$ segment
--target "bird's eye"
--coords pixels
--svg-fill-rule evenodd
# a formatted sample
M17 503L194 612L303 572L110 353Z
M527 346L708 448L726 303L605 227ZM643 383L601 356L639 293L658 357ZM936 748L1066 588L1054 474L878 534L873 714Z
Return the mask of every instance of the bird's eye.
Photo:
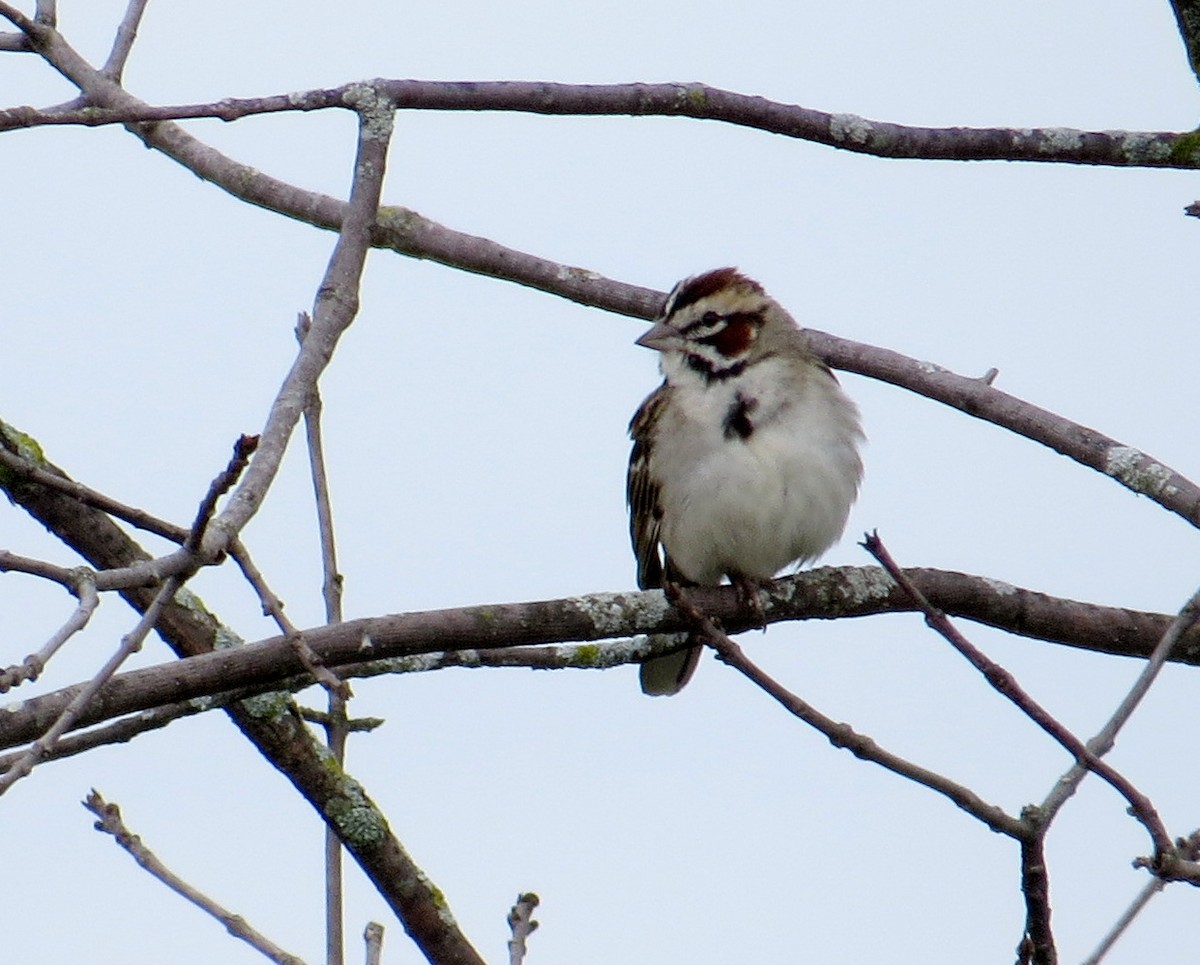
M691 339L702 340L714 334L725 326L727 317L715 311L708 311L703 315L690 321L680 329L682 334Z

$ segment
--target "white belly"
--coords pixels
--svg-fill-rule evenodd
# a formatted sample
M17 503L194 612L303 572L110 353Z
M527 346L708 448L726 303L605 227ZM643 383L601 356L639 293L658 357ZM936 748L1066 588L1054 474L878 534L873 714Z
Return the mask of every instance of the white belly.
M688 407L694 416L680 431L664 433L656 453L673 470L660 476L663 513L660 538L672 563L685 578L701 584L717 584L728 573L739 573L757 580L768 580L790 563L815 559L840 537L857 490L861 466L856 446L860 436L856 414L832 378L810 382L800 397L777 398L769 383L771 372L762 372L768 383L757 385L762 419L748 439L727 437L721 421L735 390L731 385L728 394L707 392L706 405Z

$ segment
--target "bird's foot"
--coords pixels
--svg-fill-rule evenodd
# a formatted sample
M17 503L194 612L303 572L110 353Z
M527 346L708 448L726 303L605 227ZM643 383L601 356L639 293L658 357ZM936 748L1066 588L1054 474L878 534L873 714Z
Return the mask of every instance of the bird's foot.
M753 626L765 630L767 626L767 619L760 594L761 587L758 581L740 574L730 574L730 581L735 588L740 604L749 611L753 619Z

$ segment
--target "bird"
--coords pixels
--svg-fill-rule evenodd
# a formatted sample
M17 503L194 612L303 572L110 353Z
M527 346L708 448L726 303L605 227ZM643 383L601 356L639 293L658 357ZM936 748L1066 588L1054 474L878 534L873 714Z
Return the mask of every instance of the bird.
M632 443L626 485L631 537L641 589L717 585L728 578L765 624L757 589L787 566L814 561L839 539L859 489L863 468L859 450L864 438L858 407L844 392L829 366L812 352L804 331L763 286L731 266L684 278L671 291L657 320L635 343L658 352L663 383L639 405L628 427ZM694 673L702 648L692 635L681 635L681 649L641 662L641 691L652 696L678 694Z

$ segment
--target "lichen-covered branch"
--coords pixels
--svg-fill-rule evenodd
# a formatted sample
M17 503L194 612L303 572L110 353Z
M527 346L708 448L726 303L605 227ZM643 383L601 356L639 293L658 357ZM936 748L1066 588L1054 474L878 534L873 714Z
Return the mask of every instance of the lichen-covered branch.
M833 365L897 384L1018 432L1099 471L1200 526L1200 488L1153 457L996 390L980 380L970 380L890 351L812 332L814 348ZM747 118L783 115L794 108L696 85L621 85L610 87L508 83L460 84L407 81L379 81L296 95L281 95L279 109L359 104L363 96L382 98L394 105L468 109L464 104L492 104L494 110L528 100L528 110L539 104L549 113L581 113L597 97L607 113L649 113L649 106L671 104L701 103L726 104L730 114ZM381 207L370 234L374 246L526 285L588 305L636 317L651 318L660 310L664 294L508 248L488 239L454 231L403 207ZM148 146L160 150L200 176L245 201L327 229L341 229L346 202L282 182L213 150L169 120L153 123L126 123ZM41 27L38 52L77 85L94 107L137 115L150 107L85 62L57 32ZM1187 166L1200 165L1200 135L1137 135L1127 136L1157 157L1171 137L1167 154L1187 154ZM1110 136L1077 133L1085 142ZM794 107L800 118L817 113ZM994 130L983 140L996 140Z
M1200 168L1200 145L1189 132L1147 131L1087 131L1069 128L926 128L874 120L847 113L833 113L695 83L633 83L596 85L527 81L437 81L410 79L383 79L369 82L399 110L498 111L564 116L685 117L747 127L852 152L892 159L956 160L1001 160L1131 167ZM253 115L347 107L347 93L355 84L336 87L251 98L226 98L206 104L168 105L134 104L41 111L22 106L0 111L0 130L47 125L98 125L211 118L230 121Z
M591 643L553 659L545 645L565 641L603 641L633 635L681 632L691 628L686 616L669 606L660 591L597 594L558 600L488 605L388 615L306 630L303 637L326 666L340 669L363 663L376 671L378 661L428 659L436 665L485 663L479 653L526 645L540 646L547 666L612 666L608 647L615 647L619 663L643 659L651 651L644 645ZM1052 597L983 577L914 567L904 571L925 597L945 612L1021 635L1112 654L1147 657L1171 623L1171 616L1100 606ZM101 691L81 727L169 703L242 687L266 689L305 673L287 636L280 636L122 675ZM878 567L837 567L812 570L770 583L764 595L766 620L837 619L914 610L913 601ZM35 738L71 693L70 688L28 700L0 717L0 747L10 747ZM748 629L750 620L732 587L690 589L694 602L732 633ZM1181 639L1171 659L1200 665L1200 632L1194 629ZM443 661L442 653L465 650L461 660Z

